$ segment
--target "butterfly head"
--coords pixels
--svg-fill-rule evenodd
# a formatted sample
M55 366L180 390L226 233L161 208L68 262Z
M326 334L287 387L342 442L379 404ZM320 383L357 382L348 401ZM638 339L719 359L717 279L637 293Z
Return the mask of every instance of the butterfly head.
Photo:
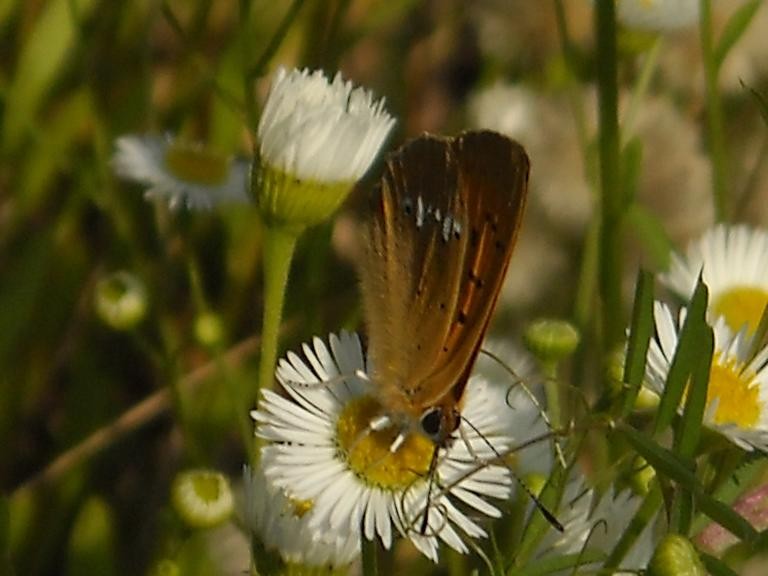
M439 447L445 446L449 441L452 435L458 428L460 421L460 414L456 406L440 405L429 407L422 412L419 419L419 431Z

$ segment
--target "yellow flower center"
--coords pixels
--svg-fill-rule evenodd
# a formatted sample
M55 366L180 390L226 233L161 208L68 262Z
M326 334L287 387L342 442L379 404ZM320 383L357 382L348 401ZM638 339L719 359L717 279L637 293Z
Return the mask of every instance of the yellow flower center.
M750 334L755 332L759 324L765 307L768 302L768 294L764 289L747 286L739 286L730 289L717 297L713 304L713 309L716 314L723 316L732 330L739 331L746 323Z
M392 427L377 431L370 431L369 422L381 414L381 407L377 401L370 397L364 396L351 401L346 405L337 422L337 436L339 444L351 469L368 484L392 491L405 489L424 477L428 471L435 445L421 434L411 433L395 453L391 452L390 447L400 431Z
M181 180L192 183L207 186L216 186L222 184L226 181L229 170L229 159L223 156L214 154L208 151L197 149L181 144L173 144L168 147L165 157L165 165L172 174Z
M717 399L718 403L714 417L714 421L718 424L736 424L744 428L753 427L757 422L761 412L761 407L759 397L759 386L754 384L755 374L741 363L731 358L722 363L719 352L713 358L707 396L707 404Z

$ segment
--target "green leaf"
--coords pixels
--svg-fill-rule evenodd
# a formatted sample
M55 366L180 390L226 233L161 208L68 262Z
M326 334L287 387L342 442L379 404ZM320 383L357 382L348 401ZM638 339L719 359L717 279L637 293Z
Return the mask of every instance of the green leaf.
M631 413L644 378L647 355L651 336L653 332L653 312L654 282L653 275L644 270L640 270L637 277L634 304L632 313L631 328L627 348L627 353L624 370L623 381L627 386L621 414L625 417Z
M691 489L696 485L697 481L692 469L692 463L686 463L677 455L661 446L645 435L625 424L617 424L617 431L624 436L630 445L659 473Z
M670 255L673 249L671 241L667 235L663 225L657 216L638 203L633 203L627 209L624 216L627 223L631 226L654 266L661 271L669 268Z
M535 551L537 545L548 530L555 530L540 512L536 511L531 515L525 527L521 541L514 559L513 569L525 564L528 559ZM568 470L564 470L558 466L549 477L547 483L538 498L541 505L552 511L557 510L561 499L566 477Z
M751 543L757 538L758 533L746 520L727 505L706 494L699 484L695 475L692 470L693 466L692 461L686 464L684 458L666 449L628 425L619 423L616 429L618 433L622 434L633 448L660 474L674 481L681 486L693 493L696 505L702 512L741 539Z
M571 569L587 565L602 562L606 555L600 551L592 549L587 549L582 552L558 556L549 556L538 559L521 569L516 569L507 573L517 576L542 576L564 572L571 573Z
M751 22L762 2L761 0L752 0L741 5L729 19L714 50L713 56L716 69L719 70L731 49L741 37Z
M34 124L34 118L46 94L66 68L65 64L74 51L78 38L80 23L89 16L96 3L94 0L53 0L46 4L44 10L28 36L20 54L13 79L9 87L4 111L5 127L2 143L3 150L12 150L16 148L25 134Z
M697 552L708 573L714 576L737 576L739 575L735 572L721 560L715 557L698 550Z
M659 405L654 428L656 434L668 426L672 421L678 410L695 363L698 357L697 342L699 338L698 334L704 321L708 299L708 290L700 278L688 307L686 317L680 333L674 357L671 363L664 390Z
M701 316L698 320L695 332L696 355L692 373L686 396L686 400L682 416L675 439L676 443L675 449L681 455L690 457L694 456L698 445L704 413L706 408L707 394L714 344L714 335L712 330Z
M697 485L694 493L696 504L701 511L714 521L733 534L737 537L751 545L757 541L759 534L750 523L728 505L718 500L707 494Z

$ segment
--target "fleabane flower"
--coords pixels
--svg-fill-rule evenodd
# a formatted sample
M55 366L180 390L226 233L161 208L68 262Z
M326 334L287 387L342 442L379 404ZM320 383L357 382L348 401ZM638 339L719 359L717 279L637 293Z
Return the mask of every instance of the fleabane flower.
M257 127L256 160L253 165L252 191L263 217L268 224L288 224L301 227L321 222L339 206L358 179L364 175L376 157L394 123L384 108L384 99L375 101L371 93L344 80L339 72L330 82L321 71L297 70L288 71L278 68Z
M722 316L734 333L746 325L749 333L754 333L759 323L768 300L768 235L766 231L742 225L736 226L719 225L707 231L701 238L689 244L685 255L673 254L669 272L662 276L662 281L684 299L689 299L693 293L700 273L709 291L709 317L711 322Z
M301 501L289 498L281 489L273 485L265 478L261 468L252 469L246 466L243 471L244 491L244 522L251 532L257 535L267 550L275 550L287 564L294 564L306 567L344 567L357 558L360 550L360 541L356 534L348 533L344 534L324 533L310 527L310 521L314 512L313 502L308 500Z
M699 13L699 0L617 0L617 19L628 27L653 31L667 31L692 26L698 21Z
M451 442L439 450L433 473L428 475L436 444L420 433L410 432L395 450L393 442L402 431L393 427L375 430L370 424L382 415L374 384L365 377L366 363L358 337L343 331L340 337L331 334L329 346L318 338L303 347L303 358L293 352L280 362L276 374L286 396L265 389L258 410L251 413L257 423L257 435L266 441L260 457L266 478L294 499L313 502L313 515L308 525L319 533L373 540L376 536L389 549L396 534L407 538L426 556L437 562L439 541L462 553L469 550L464 539L486 537L486 531L473 517L477 516L499 517L501 511L486 499L504 500L512 494L513 484L507 467L499 465L497 458L510 452L514 442L524 442L507 434L508 419L517 416L506 400L506 388L494 386L482 378L472 378L466 388L460 427Z
M714 325L714 350L710 372L705 413L703 422L705 426L720 433L742 449L750 451L755 448L768 452L768 352L768 348L761 349L753 358L752 341L745 330L734 333L721 317ZM654 311L656 335L650 342L647 361L645 385L658 394L662 394L677 346L680 331L686 314L684 309L675 317L667 305L656 301Z
M587 484L586 479L577 464L571 473L555 515L564 527L563 532L558 532L551 528L539 544L537 555L540 559L555 554L559 555L578 554L585 548L609 554L618 543L642 503L643 499L628 489L617 491L612 485L606 492L601 494ZM620 571L613 573L634 573L645 568L653 553L659 523L662 519L658 516L647 523L630 549L626 551L619 564ZM597 572L597 564L592 564L593 569Z
M165 200L173 210L182 206L192 209L206 209L222 203L244 203L249 201L247 191L248 165L245 161L217 154L198 145L193 145L176 139L168 134L164 137L148 134L120 136L116 141L116 150L112 159L112 165L118 176L148 186L145 197Z

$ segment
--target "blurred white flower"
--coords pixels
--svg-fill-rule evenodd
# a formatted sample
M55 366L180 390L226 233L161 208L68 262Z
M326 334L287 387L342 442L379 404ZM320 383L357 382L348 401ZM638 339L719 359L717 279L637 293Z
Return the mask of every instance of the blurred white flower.
M121 136L116 141L116 150L112 160L113 169L120 177L147 185L145 197L165 200L173 210L182 206L192 209L208 208L221 203L248 203L247 186L249 164L245 160L231 158L216 154L198 145L191 145L177 140L168 134L164 137L146 134Z
M588 485L582 473L575 467L567 484L555 517L563 524L564 532L558 532L551 528L539 545L538 556L544 557L550 554L564 555L580 553L585 545L590 549L609 554L629 526L630 522L642 503L642 498L627 489L617 493L613 487L601 495ZM662 520L658 517L648 523L633 545L623 557L615 574L634 573L645 568L653 553L658 530L658 524Z
M617 9L617 18L628 27L657 31L666 31L695 25L698 21L699 11L699 0L618 0Z

